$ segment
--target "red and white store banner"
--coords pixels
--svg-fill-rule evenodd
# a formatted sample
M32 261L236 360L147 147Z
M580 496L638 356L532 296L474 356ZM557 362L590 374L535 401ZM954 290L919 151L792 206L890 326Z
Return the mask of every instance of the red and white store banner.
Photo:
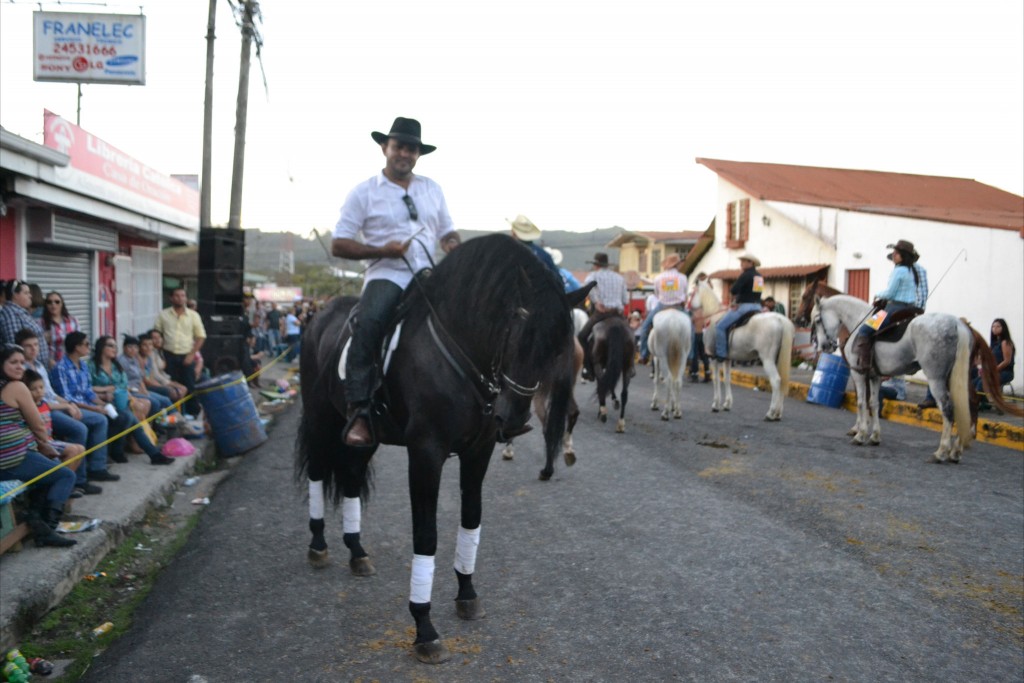
M70 156L70 166L56 168L55 183L71 190L183 227L198 229L199 215L199 193L175 178L155 170L52 112L44 109L44 145Z

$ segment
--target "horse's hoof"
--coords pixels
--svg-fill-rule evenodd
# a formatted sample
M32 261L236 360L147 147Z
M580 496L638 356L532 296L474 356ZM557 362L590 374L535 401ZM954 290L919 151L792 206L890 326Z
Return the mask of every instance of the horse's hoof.
M872 446L879 446L881 442L879 437L873 437L869 440L869 444Z
M503 451L502 455L502 459L505 460L511 461L514 457L512 453L505 451Z
M539 474L539 480L544 481L549 481L551 478L553 472L546 471L542 469Z
M576 463L576 456L574 451L565 451L563 454L563 458L566 466L571 467Z
M621 421L617 423L616 428L616 433L625 433L625 422Z
M310 548L308 548L307 558L311 566L316 569L321 569L330 565L329 550L325 549L321 551Z
M656 411L658 410L658 406L657 403L652 403L651 405L651 409L652 411Z
M853 445L859 446L863 446L864 445L864 441L863 439L859 437L855 437L849 442Z
M614 400L613 403L614 408L617 412L620 408L620 404L619 400Z
M852 427L847 431L846 435L851 437L857 434L857 427Z
M475 598L468 600L456 600L456 613L459 618L465 620L477 620L482 619L487 615L483 607L480 598Z
M776 416L767 415L763 418L765 422L779 422L780 418Z
M374 575L377 571L367 556L356 558L350 559L349 564L351 572L354 576L367 577Z
M607 415L600 414L599 417L600 422L605 423L607 422Z
M929 459L924 462L935 464L942 464L944 461L937 456L933 456Z
M663 413L661 416L661 420L664 421L669 421L670 419L669 415L667 413Z
M439 640L436 640L428 642L414 644L415 657L421 662L429 664L439 664L445 662L451 657L451 653L443 643Z

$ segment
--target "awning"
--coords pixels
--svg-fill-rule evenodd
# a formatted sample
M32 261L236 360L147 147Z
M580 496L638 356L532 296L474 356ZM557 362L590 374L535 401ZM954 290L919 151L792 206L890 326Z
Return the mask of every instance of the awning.
M818 274L825 275L830 265L826 264L813 264L811 265L799 265L761 268L757 269L765 280L774 280L798 278ZM720 270L709 274L709 278L727 281L735 281L741 273L741 269L732 269L728 270Z

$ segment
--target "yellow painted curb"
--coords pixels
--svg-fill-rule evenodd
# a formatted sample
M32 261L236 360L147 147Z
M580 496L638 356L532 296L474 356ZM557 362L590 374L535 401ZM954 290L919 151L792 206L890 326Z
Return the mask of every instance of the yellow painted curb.
M941 432L942 426L942 417L937 409L919 409L916 405L905 402L887 400L881 415L883 419ZM1010 424L978 417L976 440L983 442L1024 452L1024 424L1020 425ZM733 385L770 392L771 388L767 378L761 375L733 370L731 376ZM790 381L787 397L806 401L809 385ZM855 392L846 392L842 408L853 413L857 412L857 401Z

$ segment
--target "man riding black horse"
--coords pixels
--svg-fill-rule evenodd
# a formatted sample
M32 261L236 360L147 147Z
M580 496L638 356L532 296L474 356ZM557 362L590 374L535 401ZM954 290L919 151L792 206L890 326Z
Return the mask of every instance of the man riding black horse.
M446 254L462 242L454 228L442 190L436 182L412 172L420 156L433 152L437 148L421 142L421 126L417 120L397 117L388 134L371 132L372 139L380 146L387 163L381 172L352 189L346 199L333 234L332 255L355 260L372 260L365 273L358 314L352 321L352 338L345 369L345 390L351 418L345 435L345 444L352 446L370 445L373 441L367 410L376 377L375 369L381 343L404 291L415 273L432 265L431 259L439 242ZM355 240L360 234L363 242Z

